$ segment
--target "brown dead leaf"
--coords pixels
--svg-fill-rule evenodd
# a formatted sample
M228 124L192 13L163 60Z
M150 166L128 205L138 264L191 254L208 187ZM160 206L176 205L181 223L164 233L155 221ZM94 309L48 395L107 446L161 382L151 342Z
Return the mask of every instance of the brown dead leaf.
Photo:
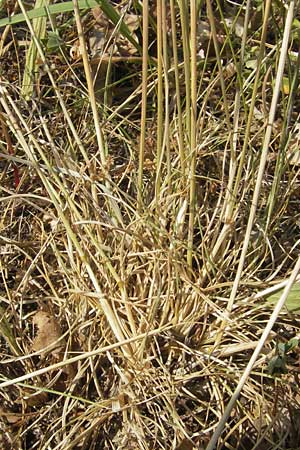
M287 151L287 155L288 163L295 166L300 166L300 149L299 151L300 143L300 125L296 124L294 128L294 132L292 134L289 147Z
M94 79L94 86L96 97L99 102L103 102L105 93L106 101L109 105L112 103L113 94L112 89L106 87L111 84L111 72L108 68L109 62L114 60L110 58L122 57L120 58L131 58L137 54L137 50L135 46L117 30L115 25L107 18L99 5L91 9L95 21L89 32L89 46L92 66L97 62L97 67L92 67L92 74ZM133 39L138 43L138 38L135 32L140 27L140 16L133 14L125 14L121 16L123 21L127 26Z
M23 401L27 404L25 405L37 407L46 404L49 399L47 392L42 391L33 393L29 391L27 396L25 391L24 395L22 397L22 401Z
M8 412L1 408L0 409L0 417L4 417L10 425L15 425L21 422L23 418L23 415L21 414L14 413Z
M194 447L191 441L186 438L182 440L180 444L176 447L176 450L193 450Z
M98 25L102 27L102 28L106 28L108 26L109 22L107 18L104 14L100 6L96 6L92 8L91 11Z
M92 8L92 13L96 21L96 22L90 33L90 40L89 40L92 59L98 56L131 56L137 53L136 47L125 38L123 37L121 33L115 33L115 25L113 25L105 15L99 6ZM138 15L132 14L125 14L123 17L123 21L127 26L133 38L138 41L135 31L140 27L140 19Z
M29 419L36 416L37 413L17 413L8 411L0 407L0 421L4 420L13 428L19 427L23 425ZM1 446L1 439L0 441L0 449L4 448ZM0 436L1 438L1 433ZM16 448L18 447L13 447Z
M72 46L70 50L70 55L73 60L77 60L82 57L81 56L80 44L79 39L77 39Z
M65 345L64 340L60 339L62 335L61 329L58 323L56 318L48 312L44 311L38 311L33 318L33 323L37 328L37 333L32 345L32 350L36 352L46 349L42 354L44 355L50 352L56 357L62 350Z
M132 33L138 29L140 25L140 19L138 15L132 14L125 14L124 21L128 28Z

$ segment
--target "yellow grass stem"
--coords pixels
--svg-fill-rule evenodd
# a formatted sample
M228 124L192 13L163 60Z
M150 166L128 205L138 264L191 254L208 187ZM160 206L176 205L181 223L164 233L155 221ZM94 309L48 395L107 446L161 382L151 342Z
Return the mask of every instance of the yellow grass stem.
M156 171L155 192L155 198L156 204L159 210L160 191L161 185L161 163L163 152L163 108L163 43L162 12L163 4L162 0L157 0L157 138L156 161L157 167Z
M131 345L131 344L143 339L148 336L154 336L170 328L166 326L160 328L149 331L149 332L138 335L113 344L108 345L89 352L86 352L77 356L70 358L64 360L59 362L37 370L14 379L5 381L0 384L0 388L3 388L17 384L41 375L58 369L86 359L94 357L116 349L124 347L126 348Z
M162 44L163 50L163 61L164 83L164 123L163 146L162 145L163 152L160 165L162 164L164 155L165 155L166 169L167 176L164 184L168 185L167 191L170 195L172 189L171 182L171 145L170 122L170 87L169 78L170 74L169 67L169 53L168 48L169 44L168 40L169 30L167 25L168 21L167 13L166 2L162 2L162 20L163 40Z
M228 314L231 313L242 273L247 252L250 239L251 232L255 218L258 201L261 190L261 186L268 154L277 104L280 92L282 79L289 41L289 37L293 20L294 8L294 1L291 1L286 19L285 26L276 79L267 126L265 134L257 177L248 221L237 271L233 286L228 303L227 308ZM270 2L268 2L269 8L270 6Z
M191 43L190 47L191 56L191 60L190 64L191 68L191 106L190 121L191 125L190 130L190 142L189 173L189 219L188 230L187 253L187 262L190 267L192 266L193 252L194 227L196 202L195 179L196 157L197 133L197 73L198 75L197 66L197 0L192 0L190 3L190 29Z
M61 220L65 227L67 235L79 256L82 263L86 268L88 274L94 286L95 290L99 295L99 302L116 337L119 341L124 340L124 335L120 321L113 309L110 303L103 294L94 271L91 266L88 256L82 247L76 235L73 230L69 220L63 209L63 205L61 201L60 196L54 188L46 175L41 170L36 162L36 158L23 136L18 124L10 110L9 106L5 99L7 95L4 88L0 86L1 97L0 101L9 119L9 126L18 138L19 142L34 166L43 182ZM44 155L42 150L31 134L31 140L35 145L43 159L49 171L52 175L59 186L60 184L61 192L65 192L65 197L70 206L76 214L77 210L69 195L53 170L47 159ZM97 243L97 248L101 253L104 260L110 269L115 272L108 259L99 245ZM132 350L124 348L127 357L132 357ZM26 128L26 124L19 113L19 118L22 122ZM120 281L116 273L118 283ZM92 233L88 233L92 238Z
M143 3L143 52L142 75L142 98L141 125L140 137L139 150L139 157L138 178L137 187L138 191L137 196L138 209L141 210L143 205L143 184L144 162L145 148L146 126L147 110L148 82L147 84L148 78L148 12L149 4L148 0L144 0Z
M245 169L244 165L249 144L251 134L254 110L256 103L256 97L260 82L261 77L260 73L262 68L263 60L265 53L265 47L268 24L269 12L270 14L271 1L267 0L264 12L264 18L260 43L259 53L258 55L255 79L253 84L253 88L250 107L248 113L245 134L243 138L243 144L241 152L239 156L239 163L235 177L233 182L232 176L235 172L235 170L231 172L230 187L231 188L228 192L226 203L226 209L225 218L226 220L222 228L211 252L211 257L214 261L230 234L235 222L238 212L240 204L238 201L237 197L240 186L242 174ZM202 282L206 280L207 272L205 268L202 275Z
M259 341L252 355L242 376L239 381L237 386L210 440L206 450L214 450L218 440L223 430L233 408L243 388L246 381L249 376L254 365L261 351L266 340L274 325L294 283L300 270L300 256L296 263L284 290L279 300L276 305ZM288 9L290 13L293 9L293 4L292 9Z
M105 174L107 170L106 166L107 160L107 151L105 147L105 141L104 143L103 133L100 125L99 110L97 106L93 82L91 69L87 52L87 48L85 39L84 32L81 21L80 14L78 6L78 0L73 0L74 5L74 9L76 24L78 32L78 37L80 44L80 53L82 57L85 74L87 85L88 95L91 106L93 116L96 135L99 149L100 157L103 168Z
M175 80L176 100L177 116L176 130L178 134L178 144L180 159L182 180L184 186L186 177L186 156L184 140L183 120L182 113L182 107L181 102L182 102L180 90L180 81L179 64L177 46L176 18L175 15L175 7L174 0L171 0L170 3L171 20L172 34L172 52L174 60L174 76Z
M184 95L185 103L185 130L188 141L190 139L191 115L191 88L190 84L191 80L190 55L189 29L189 19L188 6L186 0L179 0L180 13L181 29L182 34L183 56L184 64L185 96Z

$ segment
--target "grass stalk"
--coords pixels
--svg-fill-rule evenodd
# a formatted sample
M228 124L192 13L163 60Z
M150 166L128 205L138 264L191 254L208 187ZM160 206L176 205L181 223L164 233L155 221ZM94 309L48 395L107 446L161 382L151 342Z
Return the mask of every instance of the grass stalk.
M32 25L28 17L28 15L22 1L18 0L20 8L26 19L26 22L38 52L38 54L44 66L44 69L49 77L50 80L60 104L63 112L71 131L77 145L81 152L87 165L89 163L89 159L76 130L69 114L63 98L61 94L55 81L50 68L48 64L40 43L36 36Z
M23 78L22 89L21 93L27 101L32 97L34 88L34 84L36 83L39 67L37 56L38 51L35 43L34 39L32 39L26 54L26 60ZM32 26L34 31L35 37L40 42L45 39L46 31L46 17L37 18L32 20ZM45 0L36 0L35 7L37 9L43 7L47 8L49 2Z
M0 270L2 355L0 389L6 399L0 410L5 432L0 437L0 445L24 448L29 434L31 445L41 449L108 448L205 448L216 445L226 448L262 447L269 450L292 442L297 404L292 384L297 383L294 352L286 351L287 378L275 375L269 368L280 349L299 343L299 327L288 306L294 285L280 314L271 318L279 324L271 333L269 318L274 308L268 296L291 282L290 273L298 281L299 213L297 203L300 170L294 154L299 140L296 64L298 43L297 21L287 6L270 0L253 9L249 0L241 5L221 1L119 2L99 0L97 21L93 0L74 0L3 19L13 32L5 34L0 43L4 68L1 74L0 95L1 119L4 137L0 143L1 173ZM20 95L28 26L40 60L37 97L28 102ZM96 105L91 69L104 62L110 66L101 86L114 101ZM27 20L44 16L49 39L45 47ZM89 54L86 38L91 32L101 43L102 55ZM274 412L274 390L280 409L288 408L292 416L281 421ZM20 421L11 428L6 419L16 413ZM46 326L45 342L37 343ZM44 317L45 325L38 324L37 317ZM55 324L54 340L48 338ZM238 410L225 417L233 406Z
M191 92L190 79L191 81L190 64L191 59L190 56L189 29L189 22L188 3L184 0L179 0L180 14L181 27L182 37L183 53L184 67L185 91L184 100L185 98L185 132L187 137L188 143L190 138L191 118L191 97L190 99Z
M84 35L84 32L81 21L78 4L78 0L73 0L74 4L74 11L77 29L78 31L78 37L80 44L80 53L82 57L85 74L87 85L88 95L92 111L93 116L96 135L100 154L100 158L102 165L104 173L107 175L106 171L107 157L103 135L103 133L100 124L99 111L97 106L94 88L93 84L92 75L91 69L87 52L87 48Z
M166 174L167 172L166 182L168 185L167 191L169 195L172 189L171 182L172 173L171 172L171 149L170 118L170 87L169 78L170 74L169 67L170 67L169 60L170 56L168 50L169 43L168 38L169 31L167 25L167 18L166 3L162 1L162 22L163 40L162 44L163 50L163 58L164 80L164 128L163 143L162 147L163 151L161 161L161 165L163 161L163 157L165 156L166 166Z
M94 85L92 77L92 73L87 52L87 46L85 41L84 32L81 21L78 5L78 0L74 0L74 10L76 23L80 45L80 52L82 57L85 74L87 85L88 95L92 111L94 122L94 124L97 140L103 172L105 176L106 180L105 184L108 191L110 190L110 184L109 179L110 177L107 171L107 151L100 122L99 112L96 100L96 97L94 89ZM116 202L110 202L110 207L112 215L116 220L116 222L122 225L122 216ZM94 198L97 203L97 196L94 191ZM90 161L90 166L92 166L92 161Z
M286 110L286 114L283 121L282 130L279 149L280 148L278 157L276 163L274 178L268 200L268 207L267 211L266 218L265 232L267 232L270 225L271 219L274 214L274 208L276 203L277 195L281 180L286 166L287 150L288 142L289 140L288 131L290 128L291 117L297 94L299 87L300 54L300 46L298 49L298 54L296 64L294 68L293 76L291 82L290 91L287 104Z
M174 0L170 0L171 23L172 31L172 52L174 60L174 77L175 81L176 101L176 109L177 107L176 115L177 121L176 125L176 129L178 134L178 143L180 159L181 167L181 171L183 184L185 184L186 176L186 159L184 139L183 121L183 116L181 100L180 85L179 60L178 61L177 41L176 22L175 11L175 5Z
M264 139L258 172L248 221L238 267L235 279L228 303L227 310L229 314L231 313L242 273L247 252L251 234L251 232L255 218L258 201L261 190L261 186L268 154L269 147L276 110L281 87L283 73L286 59L290 33L293 19L294 9L294 1L291 1L288 11L285 24L284 32L275 84L267 126Z
M9 106L6 102L4 97L6 94L4 89L0 87L1 91L1 102L10 122L9 124L14 133L17 135L18 139L24 150L36 169L55 207L59 217L64 225L68 237L74 246L74 247L87 271L96 291L99 295L99 301L105 315L117 339L120 341L124 340L124 336L120 322L118 317L115 313L109 302L103 294L95 274L88 260L86 252L83 249L76 235L73 230L69 221L66 215L63 211L63 206L59 196L49 180L40 169L31 150L27 144L15 119L10 110ZM47 166L49 171L52 174L61 188L62 193L64 189L57 176L54 173L46 158L43 158ZM38 148L41 155L43 157L43 152L34 139L32 135L31 138ZM131 357L132 353L131 349L123 349L127 352L126 356ZM66 201L70 202L71 207L74 206L70 201L71 200L67 192L66 194ZM108 258L101 251L108 265ZM98 250L102 251L98 244Z
M197 66L197 0L192 0L190 4L190 18L191 54L191 63L190 61L191 69L191 106L190 121L191 125L190 130L190 157L189 186L189 218L188 231L187 254L187 263L191 268L193 259L193 242L194 234L195 212L196 202L195 179L196 156L197 134L197 73L198 75Z
M159 208L159 203L161 184L161 167L163 151L163 147L164 111L163 107L164 103L163 90L163 37L162 14L163 4L162 0L157 0L157 130L156 161L157 165L155 187L155 199L157 207Z
M245 168L244 165L249 144L251 133L254 110L256 102L256 97L260 82L260 73L265 52L265 46L269 15L272 1L268 0L265 7L259 53L257 60L256 76L254 81L250 107L247 117L247 121L244 139L241 153L239 157L239 162L233 188L230 194L230 201L227 205L226 214L226 221L222 228L215 244L211 252L213 261L216 257L231 231L237 216L237 214L239 203L237 199L238 192L240 185L243 172ZM202 277L203 282L206 278L207 274L204 270ZM232 179L229 183L232 184Z
M148 12L149 4L148 0L143 2L143 51L142 58L143 56L142 69L142 94L141 117L141 127L139 147L139 159L138 176L137 187L138 191L137 196L138 210L141 211L143 204L143 185L144 163L145 148L146 128L147 108L148 86L148 29L149 23Z
M125 348L138 341L148 337L154 336L169 328L170 327L160 327L162 328L155 329L124 340L97 349L89 352L85 352L79 355L64 360L59 362L26 374L17 378L5 381L0 384L0 389L20 383L24 383L23 382L60 368L73 364L79 361L85 360L111 351L120 348L125 347Z
M219 422L217 427L212 436L207 447L207 450L214 450L218 440L221 434L233 408L256 361L261 351L266 340L274 325L294 283L300 270L300 256L296 263L284 290L272 313L272 314L254 351L240 380Z

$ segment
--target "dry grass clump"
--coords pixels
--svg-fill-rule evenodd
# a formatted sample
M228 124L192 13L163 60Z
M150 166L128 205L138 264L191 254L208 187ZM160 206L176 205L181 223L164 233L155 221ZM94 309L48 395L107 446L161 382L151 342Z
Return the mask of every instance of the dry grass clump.
M0 248L1 252L0 311L1 358L0 373L0 447L4 449L211 449L293 449L299 444L298 346L284 356L286 374L278 376L268 370L268 361L277 354L277 343L286 343L299 333L297 316L285 310L272 313L274 328L270 334L272 305L266 301L264 289L274 290L279 282L296 279L298 270L299 224L298 99L299 40L293 20L299 4L259 3L254 11L248 3L172 2L102 2L102 8L81 14L75 0L74 12L48 17L43 37L31 25L21 1L19 5L25 21L6 28L1 41L1 56L11 70L1 73L1 197ZM29 87L22 87L22 74L29 69L23 42L34 42L37 54ZM57 45L49 49L51 33L56 33ZM255 348L258 353L248 365Z

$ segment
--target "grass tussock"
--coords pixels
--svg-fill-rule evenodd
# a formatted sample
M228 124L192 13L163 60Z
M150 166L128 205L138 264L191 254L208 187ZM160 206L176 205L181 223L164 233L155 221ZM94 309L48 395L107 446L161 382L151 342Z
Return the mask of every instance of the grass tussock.
M27 15L28 4L1 4L2 19L19 12L14 24L1 27L0 49L3 62L0 77L1 164L0 231L0 447L4 449L174 449L296 449L299 444L298 346L290 343L299 333L298 315L267 302L268 293L286 285L281 305L298 275L299 231L299 65L298 2L262 2L162 1L102 2L88 10L74 0L73 12L45 8L44 18L33 18L43 24L41 33Z

